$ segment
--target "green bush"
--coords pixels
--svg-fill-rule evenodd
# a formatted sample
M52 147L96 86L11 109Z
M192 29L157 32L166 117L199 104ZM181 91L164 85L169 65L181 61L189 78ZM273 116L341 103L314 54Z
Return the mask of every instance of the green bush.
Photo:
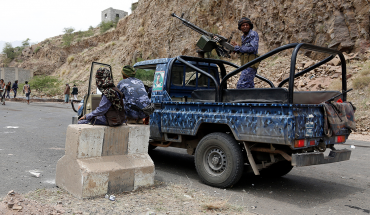
M114 27L115 29L119 20L117 17L115 21L110 21L106 22L102 21L99 26L100 26L100 30L101 34L105 33L105 32Z
M29 82L31 89L41 93L42 92L53 96L62 92L59 90L62 85L61 81L57 78L53 76L34 76Z
M151 81L151 83L154 79L154 70L148 69L136 69L136 75L135 77L143 81Z
M22 42L22 47L24 48L29 46L31 44L29 43L30 39L28 37L26 40Z
M131 10L132 11L133 11L137 8L138 4L139 3L132 3Z
M84 37L89 37L94 35L94 29L91 25L88 30L84 32Z
M12 60L17 56L17 52L15 48L13 48L12 44L7 42L3 48L3 49L2 53L3 51L4 55L5 53L7 58Z
M12 59L9 58L5 58L3 61L4 65L4 67L9 67L7 66L11 63Z
M30 39L28 38L24 41L22 41L22 46L18 47L13 47L11 43L7 42L3 48L2 52L3 52L4 55L5 53L7 58L12 60L21 54L24 48L29 46L30 45L29 43Z
M94 35L93 27L91 25L87 31L80 31L76 32L78 40L80 40L85 37L89 37Z
M75 36L71 33L73 33L75 29L72 27L68 27L70 28L64 28L64 33L65 33L62 38L63 43L61 44L65 47L69 47L73 41L74 37Z
M39 45L34 51L35 54L39 51L41 47Z

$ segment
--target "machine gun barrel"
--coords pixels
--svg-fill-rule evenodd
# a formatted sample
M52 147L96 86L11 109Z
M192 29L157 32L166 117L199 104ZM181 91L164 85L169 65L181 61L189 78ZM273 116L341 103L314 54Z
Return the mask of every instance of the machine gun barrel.
M206 35L210 37L212 37L215 35L211 33L206 31L203 29L193 24L185 19L182 19L184 18L178 16L174 13L173 13L170 15L181 20L184 25L188 27L202 35Z

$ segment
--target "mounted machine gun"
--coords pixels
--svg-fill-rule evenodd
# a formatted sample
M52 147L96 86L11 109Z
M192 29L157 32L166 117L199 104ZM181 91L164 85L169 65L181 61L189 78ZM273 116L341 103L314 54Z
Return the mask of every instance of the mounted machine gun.
M234 48L229 42L232 40L233 32L229 38L226 38L220 35L211 33L206 31L203 29L195 25L183 18L184 13L180 16L182 17L177 16L174 12L171 15L176 18L180 19L184 25L197 32L202 35L198 42L197 41L197 45L202 51L206 52L210 52L214 49L215 49L218 56L226 57L230 58L230 54L233 50L234 52Z

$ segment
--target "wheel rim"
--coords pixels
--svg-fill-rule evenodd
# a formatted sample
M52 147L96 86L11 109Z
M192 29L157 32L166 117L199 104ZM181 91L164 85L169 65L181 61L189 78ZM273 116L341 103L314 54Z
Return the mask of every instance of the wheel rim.
M206 150L206 153L204 153L203 162L205 168L209 174L216 175L221 175L225 171L227 163L227 158L225 153L221 148L215 147L211 147Z

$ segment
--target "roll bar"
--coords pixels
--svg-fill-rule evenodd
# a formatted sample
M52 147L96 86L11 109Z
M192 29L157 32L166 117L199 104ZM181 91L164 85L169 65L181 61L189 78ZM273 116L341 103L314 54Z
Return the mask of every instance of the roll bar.
M346 72L346 64L344 56L340 51L335 50L304 43L298 43L294 48L291 59L290 73L289 82L289 103L293 105L293 100L294 80L295 67L296 63L297 55L300 49L305 49L313 51L325 53L333 55L338 55L341 61L342 73L342 92L343 92L347 91ZM346 101L346 95L344 92L343 97L343 101ZM328 58L324 60L324 61L328 59Z
M219 95L218 94L219 84L213 76L201 69L193 65L186 61L191 61L194 57L183 56L179 56L178 55L177 60L181 62L187 66L197 71L211 79L214 82L215 86L215 101L218 102ZM202 62L210 62L210 64L212 60L210 59L206 59L200 58L198 59L202 59Z
M312 70L333 59L337 54L341 60L342 74L342 92L345 92L347 90L346 73L346 64L345 59L342 52L335 50L323 47L316 46L311 44L301 43L291 43L293 44L288 44L280 47L269 52L257 58L238 68L225 76L222 80L220 84L219 95L219 100L222 100L222 95L223 89L227 81L230 77L235 75L239 73L243 70L269 57L285 50L294 48L291 59L290 73L289 78L282 81L278 86L279 88L285 83L289 81L288 96L288 100L289 104L293 104L294 77L300 76ZM308 68L304 70L299 73L295 74L296 61L298 53L301 48L304 49L319 52L331 54L331 56ZM346 101L346 94L343 94L343 101Z
M226 73L224 65L228 65L237 68L239 68L239 66L233 63L223 60L214 59L206 58L202 58L187 56L177 56L176 59L177 60L197 71L203 74L212 79L215 84L216 88L216 96L215 101L217 102L221 102L222 100L219 94L218 90L220 87L216 80L215 80L213 76L201 69L189 63L189 61L199 62L212 63L218 65L221 69L221 75L222 81L225 77L229 76ZM271 88L275 88L274 84L271 81L264 77L260 75L256 74L256 77L263 81L267 82L271 87ZM172 63L171 65L175 62L170 62Z

